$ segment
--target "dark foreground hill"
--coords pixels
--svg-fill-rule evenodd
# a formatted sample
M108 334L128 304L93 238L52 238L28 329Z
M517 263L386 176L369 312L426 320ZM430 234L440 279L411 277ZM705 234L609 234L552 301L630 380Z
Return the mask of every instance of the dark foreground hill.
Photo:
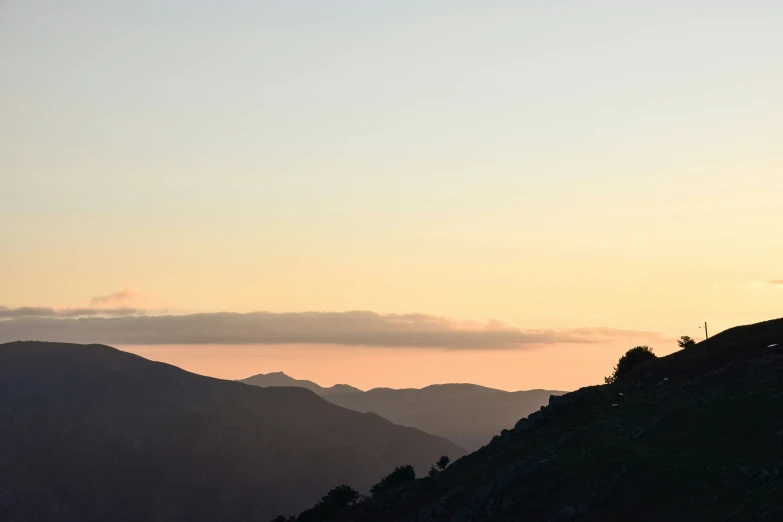
M279 513L298 512L313 503L334 485L345 483L364 491L400 463L411 464L424 471L443 454L457 456L463 452L450 442L413 429L397 426L373 414L362 414L333 405L309 391L298 388L260 388L196 375L104 346L43 343L13 343L0 345L0 520L17 522L48 521L264 521Z
M585 388L551 400L549 406L523 420L477 452L462 458L436 477L421 479L359 504L337 517L334 522L372 522L565 521L591 522L612 521L783 521L783 319L732 329L694 347L638 366L615 384Z
M299 386L311 389L333 403L356 411L376 413L397 424L414 427L431 434L446 438L471 451L479 448L502 430L546 404L551 395L560 395L566 392L546 390L536 390L509 392L471 384L452 384L434 385L419 389L402 389L376 388L365 392L346 385L337 385L330 388L323 388L313 382L294 379L280 372L247 378L241 382L258 386Z

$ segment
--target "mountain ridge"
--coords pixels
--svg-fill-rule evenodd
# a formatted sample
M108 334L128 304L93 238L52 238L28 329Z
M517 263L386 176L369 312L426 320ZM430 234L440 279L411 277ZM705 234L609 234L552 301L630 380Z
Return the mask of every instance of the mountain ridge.
M236 381L263 387L276 386L297 386L314 390L312 391L321 390L331 391L337 388L349 389L355 391L365 393L384 390L395 391L418 390L426 390L431 388L466 387L485 390L489 392L514 393L532 391L548 391L542 388L537 388L514 390L507 390L466 382L454 382L430 384L419 388L413 387L399 388L395 388L384 386L370 388L366 390L344 383L338 383L329 387L322 386L311 380L299 379L289 375L283 371L277 371L273 372L256 374ZM280 384L270 384L275 382ZM561 390L560 393L566 393Z
M324 387L312 381L296 379L288 375L281 371L257 374L247 378L238 381L243 383L261 387L299 387L308 389L316 393L321 396L325 396L334 393L364 392L363 391L347 384L336 384L330 387Z

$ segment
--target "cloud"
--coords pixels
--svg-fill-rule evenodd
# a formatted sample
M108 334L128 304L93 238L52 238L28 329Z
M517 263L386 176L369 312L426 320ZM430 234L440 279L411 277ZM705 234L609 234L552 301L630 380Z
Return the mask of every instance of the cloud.
M31 307L9 308L4 306L0 306L0 319L33 318L69 318L95 316L122 316L144 314L144 310L133 308L84 308L62 309L56 309L49 307Z
M129 315L119 317L69 316L62 313L54 314L5 315L8 319L0 321L0 342L24 339L87 343L154 345L159 344L332 344L388 347L441 348L459 350L500 349L516 349L556 343L598 343L621 339L635 342L665 340L665 336L659 333L605 328L539 329L518 329L493 321L483 324L454 321L426 314L379 314L368 311L340 312L272 313L268 312L145 316Z
M771 280L767 282L772 285L783 285L783 280Z
M127 288L105 295L99 295L91 298L89 303L93 306L124 308L134 306L138 306L149 301L150 297L131 289Z

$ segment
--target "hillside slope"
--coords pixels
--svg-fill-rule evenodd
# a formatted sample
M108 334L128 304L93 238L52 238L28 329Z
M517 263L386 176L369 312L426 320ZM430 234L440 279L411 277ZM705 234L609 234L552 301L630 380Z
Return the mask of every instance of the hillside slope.
M397 426L373 414L362 414L331 404L308 390L296 388L261 388L195 375L165 364L157 363L106 346L22 342L0 345L0 514L15 522L68 520L93 521L159 521L266 520L279 513L294 513L310 505L336 484L346 483L364 491L400 463L410 463L423 472L442 454L457 456L463 452L450 442L413 429Z
M311 381L294 379L281 372L256 375L240 382L257 386L298 386L310 389L333 403L356 411L375 413L397 424L418 428L425 432L451 440L461 447L472 451L486 444L503 429L538 409L548 401L550 395L559 395L566 392L547 390L536 390L509 392L471 384L450 384L434 385L419 389L404 389L376 388L365 392L346 385L337 385L326 389Z
M783 520L783 319L729 330L693 348L643 364L613 385L588 387L551 400L549 406L523 420L477 452L460 459L439 476L420 480L358 505L338 517L337 522L373 521L378 522L559 521L598 522L602 521Z

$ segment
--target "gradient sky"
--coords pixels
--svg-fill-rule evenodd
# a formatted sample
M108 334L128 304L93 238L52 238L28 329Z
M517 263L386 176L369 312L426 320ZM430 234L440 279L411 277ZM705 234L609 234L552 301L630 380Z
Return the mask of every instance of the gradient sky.
M267 310L277 312L371 310L382 314L416 312L463 320L499 320L523 329L595 326L702 336L697 325L709 320L717 330L783 315L783 250L783 5L772 1L541 2L367 1L0 0L0 306L88 307L91 298L128 288L143 293L148 307L176 313ZM446 371L456 356L450 351L422 370L421 383L455 379L473 366L482 384L516 388L533 387L491 375L500 360L484 351ZM565 387L595 382L620 349L588 347L596 365L563 357ZM337 374L289 370L299 356L261 368L223 361L220 376L281 370L328 384ZM357 372L377 363L378 351L354 359ZM403 386L399 371L390 369L378 384ZM528 352L528 366L545 365Z

